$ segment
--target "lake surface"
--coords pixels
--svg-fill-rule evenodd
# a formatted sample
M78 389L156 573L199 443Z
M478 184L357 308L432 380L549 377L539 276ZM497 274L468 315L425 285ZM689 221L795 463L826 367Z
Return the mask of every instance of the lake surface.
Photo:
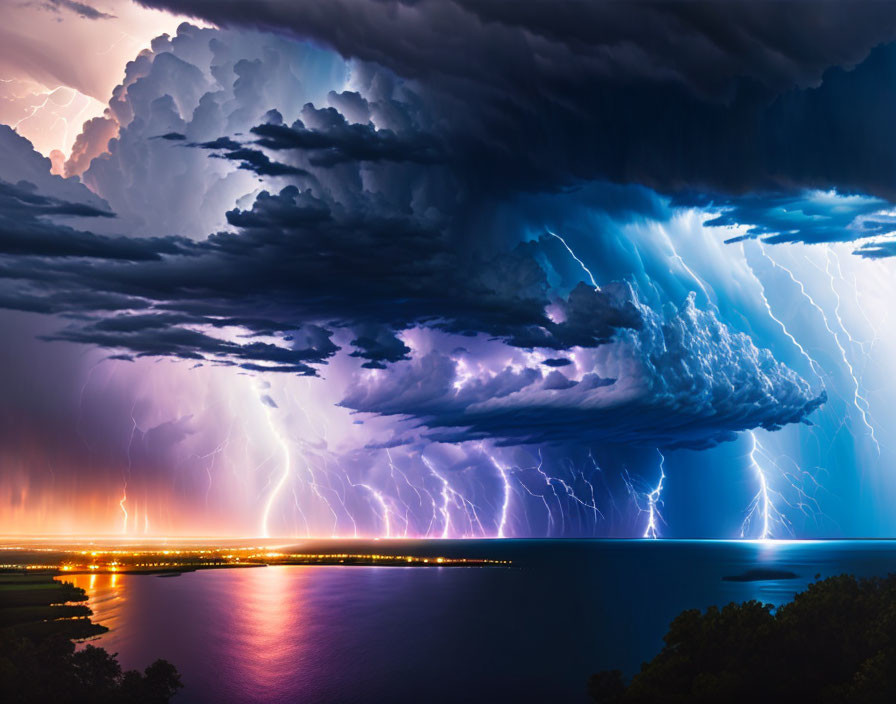
M586 702L585 687L591 672L616 667L631 675L660 649L669 621L682 610L751 599L779 605L819 576L848 573L866 577L896 572L896 541L773 542L611 541L462 541L429 542L427 549L443 556L487 557L514 560L511 568L292 566L207 570L170 577L139 575L77 575L65 577L87 589L95 620L112 630L93 642L117 653L124 667L141 669L160 657L172 661L182 674L185 687L176 702L521 702ZM797 579L743 582L721 580L756 568L790 570ZM405 555L417 543L402 540L398 549Z

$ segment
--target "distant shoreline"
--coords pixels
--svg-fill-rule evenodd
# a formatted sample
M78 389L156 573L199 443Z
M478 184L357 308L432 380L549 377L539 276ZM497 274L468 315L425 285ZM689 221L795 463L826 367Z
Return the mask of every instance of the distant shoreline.
M509 567L511 560L434 554L431 550L418 551L394 550L399 545L373 546L367 551L348 551L343 544L333 543L310 552L299 546L276 549L264 546L162 545L99 546L95 543L55 545L46 543L40 547L29 545L14 545L0 546L0 571L29 573L52 572L56 574L140 574L159 575L197 571L201 569L242 568L282 565L375 566L414 567Z

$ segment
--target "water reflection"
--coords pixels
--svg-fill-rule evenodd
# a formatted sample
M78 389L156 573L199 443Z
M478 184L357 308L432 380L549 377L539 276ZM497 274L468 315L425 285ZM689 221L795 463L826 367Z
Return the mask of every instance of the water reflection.
M259 701L276 701L279 694L288 688L288 682L302 666L306 632L303 616L305 609L303 602L308 576L306 568L269 567L263 568L241 569L226 576L226 617L230 619L230 628L222 637L221 649L230 654L228 676L239 691Z
M61 579L85 590L88 597L87 605L94 612L93 620L116 632L122 622L124 609L127 595L121 584L120 575L114 573L110 574L66 574Z
M95 642L118 654L125 668L142 668L161 656L178 666L186 686L180 702L399 702L516 701L586 702L585 683L593 671L618 667L630 673L659 650L670 620L684 609L755 599L780 605L815 579L845 572L861 575L886 574L896 562L895 543L732 543L549 541L444 541L440 552L514 560L513 569L293 566L208 570L171 577L144 575L73 575L64 577L87 589L96 620L113 629ZM758 568L792 570L796 579L729 583L721 578Z
M198 693L220 692L224 683L228 694L221 701L276 702L302 678L301 667L307 663L304 619L306 608L303 602L311 567L262 567L200 572L174 576L119 574L88 574L66 575L65 579L86 590L95 621L110 628L110 632L90 641L119 654L123 667L142 669L159 656L177 664L195 661L205 653L215 662L212 671L182 673L193 694L185 700L194 701Z

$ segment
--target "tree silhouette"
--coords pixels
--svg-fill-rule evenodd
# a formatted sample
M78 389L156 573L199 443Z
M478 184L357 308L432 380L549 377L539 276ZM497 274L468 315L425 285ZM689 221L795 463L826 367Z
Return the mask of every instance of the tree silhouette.
M764 701L873 704L896 701L896 577L861 579L845 575L819 581L776 610L756 601L682 612L671 624L662 651L625 685L620 671L605 671L591 677L588 692L598 704L664 704L725 702L729 704Z

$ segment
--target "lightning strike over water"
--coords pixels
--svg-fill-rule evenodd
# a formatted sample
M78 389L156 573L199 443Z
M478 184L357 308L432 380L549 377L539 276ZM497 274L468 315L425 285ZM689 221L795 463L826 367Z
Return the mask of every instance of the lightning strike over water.
M647 494L648 511L648 520L643 537L649 539L657 539L659 536L658 524L661 519L659 508L664 483L666 476L664 472L665 458L660 450L657 451L660 457L660 463L659 470L660 474L659 479L654 489Z
M749 453L749 465L759 486L758 490L747 510L747 514L741 527L741 538L747 538L754 522L759 522L759 533L755 538L761 540L768 540L774 537L774 526L780 526L788 529L789 523L776 506L773 499L778 494L770 487L766 471L759 463L758 456L764 453L764 449L758 440L754 431L749 431L751 445Z
M505 538L505 527L507 522L509 505L510 505L511 488L507 474L507 469L496 460L493 456L489 455L490 460L498 472L503 488L503 499L500 511L500 516L498 521L497 538Z

